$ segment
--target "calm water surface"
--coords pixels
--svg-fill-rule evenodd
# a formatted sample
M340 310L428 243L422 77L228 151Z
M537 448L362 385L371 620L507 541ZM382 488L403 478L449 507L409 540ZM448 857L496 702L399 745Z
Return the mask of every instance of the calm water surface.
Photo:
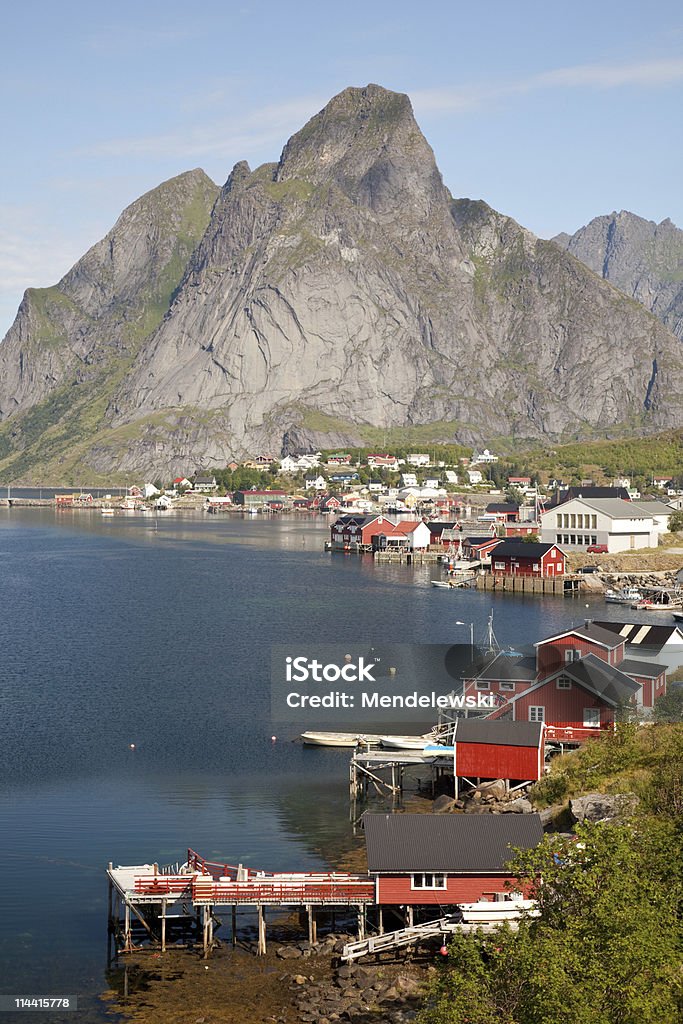
M5 873L0 921L0 992L78 995L87 1021L105 1019L96 997L106 986L106 863L183 862L188 845L210 858L279 870L322 866L350 844L346 788L348 751L304 749L294 741L299 730L274 727L269 719L270 644L295 641L464 643L470 629L454 622L474 622L475 639L482 637L493 606L497 637L503 646L525 644L588 615L619 618L603 601L584 601L445 591L429 586L437 567L374 566L371 559L322 553L329 525L325 520L182 516L119 516L109 520L94 512L0 509L0 645L0 849Z

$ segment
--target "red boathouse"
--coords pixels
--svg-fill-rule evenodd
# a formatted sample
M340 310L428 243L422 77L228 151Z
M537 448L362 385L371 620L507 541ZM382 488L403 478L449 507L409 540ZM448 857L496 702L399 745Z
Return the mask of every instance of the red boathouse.
M454 773L457 778L471 779L502 779L518 782L538 781L543 775L544 761L545 726L543 722L514 721L506 719L496 720L469 718L459 718L456 723L454 741Z
M534 849L541 840L543 833L539 814L476 815L391 814L367 813L363 815L369 874L375 879L376 904L413 907L429 905L449 906L491 898L496 894L509 892L516 882L508 867L514 849Z

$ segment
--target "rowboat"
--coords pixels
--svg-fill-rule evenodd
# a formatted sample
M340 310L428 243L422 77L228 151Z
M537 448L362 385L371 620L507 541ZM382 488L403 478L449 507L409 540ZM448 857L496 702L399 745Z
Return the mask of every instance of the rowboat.
M360 745L379 744L381 737L377 735L369 735L357 733L325 732L304 732L301 736L302 743L308 746L335 747L355 748Z
M432 734L427 734L423 735L402 735L383 736L380 740L380 745L383 749L400 750L424 750L427 745L434 743L434 738Z

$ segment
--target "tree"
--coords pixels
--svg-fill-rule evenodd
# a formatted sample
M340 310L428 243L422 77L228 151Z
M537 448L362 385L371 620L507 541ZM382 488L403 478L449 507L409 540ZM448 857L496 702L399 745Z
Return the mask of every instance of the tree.
M655 721L659 723L683 722L683 686L678 685L672 687L668 692L655 699L654 704L654 713Z
M676 822L645 816L621 823L599 823L578 827L576 839L548 834L536 849L519 854L514 864L521 889L536 898L540 917L521 922L517 933L502 928L490 936L460 936L452 943L452 966L442 973L421 1016L421 1024L491 1024L495 1021L504 1024L675 1024L683 1011L683 946L680 917L683 901L683 873L681 867L681 834Z
M669 517L669 530L672 532L679 532L683 531L683 511L676 511Z

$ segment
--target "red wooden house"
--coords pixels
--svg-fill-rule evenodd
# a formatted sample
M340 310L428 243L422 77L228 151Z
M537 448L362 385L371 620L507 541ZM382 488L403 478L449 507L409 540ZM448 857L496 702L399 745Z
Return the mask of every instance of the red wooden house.
M451 906L471 902L508 891L516 882L508 867L514 849L534 849L541 840L543 833L539 815L451 815L366 813L363 817L369 873L375 880L377 904L409 907L430 905Z
M514 721L544 722L548 728L548 739L581 742L613 728L625 706L650 710L656 697L666 692L666 665L652 660L645 661L631 656L625 657L625 638L619 633L588 620L584 624L545 639L534 645L535 657L498 654L488 659L465 680L465 693L489 692L506 701L488 716L488 720L510 718Z
M495 550L492 556L492 574L497 575L506 575L544 577L553 577L565 575L565 555L556 544L505 540Z
M469 536L464 538L462 542L462 549L463 557L472 560L479 560L483 561L492 556L493 550L503 543L502 539L496 536Z
M484 718L461 718L456 721L454 740L454 775L458 778L473 780L489 779L504 779L518 782L537 781L543 776L544 768L545 725L541 722L516 721L507 719L495 721Z
M357 515L342 515L331 525L331 541L333 549L348 550L358 550L362 548L371 548L373 537L393 528L394 522L379 514L369 515L355 514Z

